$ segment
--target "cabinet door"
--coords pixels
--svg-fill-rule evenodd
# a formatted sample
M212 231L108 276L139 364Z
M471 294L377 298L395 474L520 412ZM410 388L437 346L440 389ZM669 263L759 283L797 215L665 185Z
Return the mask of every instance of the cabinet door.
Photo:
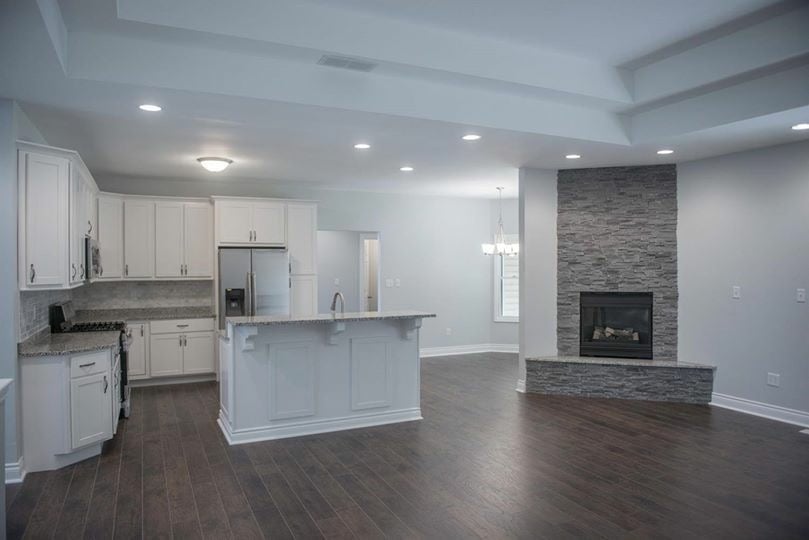
M149 324L143 322L133 323L128 323L127 331L131 339L127 354L128 372L129 379L139 379L148 378L149 374L148 350L149 338Z
M20 219L24 229L20 244L24 252L20 254L20 286L28 288L60 288L68 285L69 247L68 215L69 197L69 163L67 159L41 154L20 152L20 198L25 210Z
M291 284L290 305L290 315L294 317L313 315L317 313L317 276L291 276L290 280Z
M317 246L316 242L317 228L317 205L292 203L287 206L287 245L290 257L291 274L316 274L316 258Z
M201 332L199 333L190 333L185 335L183 357L183 373L187 374L210 373L214 372L214 332Z
M155 248L155 277L182 277L184 260L183 255L183 230L184 208L183 203L165 202L157 202L155 209L155 229L156 233Z
M149 356L150 364L150 375L154 377L176 375L182 374L182 336L179 334L164 334L160 335L152 335L150 339L150 352Z
M88 180L87 182L85 192L86 201L85 205L86 213L86 227L85 234L97 240L98 237L97 218L98 207L97 202L97 194L94 188L90 184Z
M123 277L123 202L121 198L103 195L98 198L98 239L101 264L100 279L119 279Z
M111 438L112 434L112 407L111 403L112 395L112 383L107 372L86 376L70 380L71 393L70 397L71 411L71 436L72 448L76 449L84 446Z
M270 202L266 203L254 203L252 206L252 217L253 243L279 245L285 245L286 241L286 215L284 203Z
M71 167L70 178L69 214L70 258L70 284L82 283L84 275L83 267L84 261L84 242L86 227L85 223L86 185L77 167Z
M247 244L251 242L252 235L251 214L251 203L244 201L220 201L216 202L217 216L218 242L228 244Z
M210 204L204 203L186 203L185 208L184 237L185 262L186 266L185 275L189 277L213 277L213 212Z
M124 201L124 277L132 279L154 278L155 270L155 251L154 247L155 235L155 203L151 201L134 199Z

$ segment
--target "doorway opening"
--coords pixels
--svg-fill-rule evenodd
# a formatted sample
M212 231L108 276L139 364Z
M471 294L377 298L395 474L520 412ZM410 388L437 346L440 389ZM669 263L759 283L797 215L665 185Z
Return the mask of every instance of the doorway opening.
M379 311L379 237L378 233L360 233L360 274L359 303L361 311Z
M345 312L370 311L381 311L380 285L381 281L381 247L379 232L320 230L317 236L318 260L318 312L328 314L334 295L339 292L343 295L345 303Z

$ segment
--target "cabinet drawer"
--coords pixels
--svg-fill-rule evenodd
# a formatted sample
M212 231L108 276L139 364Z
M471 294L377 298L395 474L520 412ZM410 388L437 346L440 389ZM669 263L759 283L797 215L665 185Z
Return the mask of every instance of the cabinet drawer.
M105 373L109 370L110 356L110 352L106 350L87 354L71 356L70 371L71 378L81 377L98 373Z
M214 327L214 318L206 318L204 319L166 320L167 321L151 321L150 326L151 334L182 333L208 331L213 331Z

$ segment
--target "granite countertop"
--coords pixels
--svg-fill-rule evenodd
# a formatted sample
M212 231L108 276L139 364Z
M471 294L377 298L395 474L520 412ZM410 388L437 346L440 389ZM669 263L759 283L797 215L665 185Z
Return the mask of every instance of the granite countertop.
M18 356L23 357L52 356L119 348L120 331L104 331L102 332L84 332L51 334L45 333L35 336L23 342L18 345Z
M142 321L184 319L215 318L215 312L212 306L188 306L184 307L168 307L121 309L105 309L77 310L74 320L76 322Z
M716 370L716 366L677 361L655 360L644 359L622 358L594 357L568 356L546 356L542 357L531 357L525 358L526 362L572 363L581 364L608 365L619 365L645 367L665 367L699 369L711 369Z
M314 323L318 324L338 322L345 322L391 320L400 320L418 318L436 318L436 314L411 310L401 310L399 311L365 312L354 312L338 314L317 314L309 316L293 317L285 315L242 317L227 317L226 322L235 326L255 326Z

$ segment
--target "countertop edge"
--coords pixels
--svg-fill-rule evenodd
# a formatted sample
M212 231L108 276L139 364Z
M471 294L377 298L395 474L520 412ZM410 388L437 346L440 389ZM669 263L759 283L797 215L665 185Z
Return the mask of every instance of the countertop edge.
M419 312L396 312L372 314L349 313L340 315L322 314L311 316L294 318L254 317L250 318L242 317L231 317L225 319L226 323L235 327L240 326L262 326L304 324L326 324L344 322L354 322L432 318L438 317L435 313Z

